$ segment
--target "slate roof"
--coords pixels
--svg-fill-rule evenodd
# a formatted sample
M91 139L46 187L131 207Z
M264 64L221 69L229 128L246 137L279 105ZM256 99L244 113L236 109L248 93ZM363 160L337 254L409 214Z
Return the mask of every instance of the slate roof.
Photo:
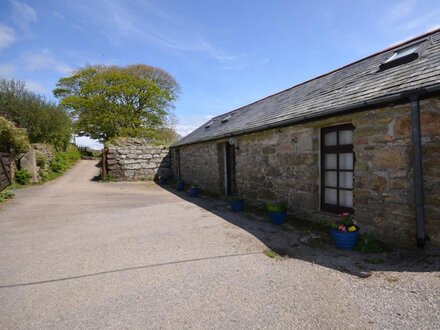
M389 96L398 95L416 89L440 85L440 29L431 32L362 59L346 66L300 84L242 107L213 118L197 129L177 142L174 146L179 146L217 139L275 127L287 123L292 124L313 118L348 110L351 106L355 107ZM379 70L379 66L392 56L396 50L406 47L427 38L427 47L414 61L383 70ZM231 116L226 123L220 121L231 114ZM209 128L204 127L212 121Z

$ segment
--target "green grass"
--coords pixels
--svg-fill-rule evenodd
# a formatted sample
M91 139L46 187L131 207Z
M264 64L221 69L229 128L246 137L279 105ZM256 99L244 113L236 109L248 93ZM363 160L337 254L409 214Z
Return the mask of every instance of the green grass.
M267 257L275 259L276 258L280 258L280 256L274 251L270 249L268 249L264 251L264 253Z
M9 199L11 199L16 195L10 191L7 190L0 192L0 203L2 203Z

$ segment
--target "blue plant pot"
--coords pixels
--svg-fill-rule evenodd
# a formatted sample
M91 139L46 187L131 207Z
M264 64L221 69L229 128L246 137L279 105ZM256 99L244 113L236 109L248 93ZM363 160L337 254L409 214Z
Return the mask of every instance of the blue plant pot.
M199 189L197 188L190 188L188 191L189 196L192 197L197 197L199 193Z
M179 191L184 191L185 189L185 182L178 182L176 186L176 190Z
M231 207L234 212L241 212L243 210L244 206L244 200L235 200L231 201Z
M341 232L332 228L331 230L331 234L334 241L338 249L351 250L354 248L357 242L359 234L359 230L352 232Z
M286 211L278 212L273 212L269 211L269 216L271 220L272 224L278 225L282 225L285 221L286 217Z
M167 179L165 178L159 178L159 184L162 185L166 185L167 181Z

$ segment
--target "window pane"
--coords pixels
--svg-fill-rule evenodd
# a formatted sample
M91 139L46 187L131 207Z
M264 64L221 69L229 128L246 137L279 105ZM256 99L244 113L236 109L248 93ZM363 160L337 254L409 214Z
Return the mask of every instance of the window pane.
M339 186L343 188L353 188L353 173L351 172L340 172L339 175Z
M331 132L324 135L325 142L325 146L333 146L337 145L337 132L335 131L333 132Z
M337 167L337 154L325 154L325 169L336 169Z
M339 144L342 145L352 144L353 140L353 131L351 130L341 130L343 131L339 131Z
M336 205L337 203L337 190L335 189L327 189L326 187L325 192L325 203L330 204Z
M343 153L339 154L339 168L342 169L349 169L349 170L353 169L353 153Z
M352 191L348 191L340 190L339 193L339 202L340 206L351 207L353 206L353 195Z
M337 185L337 172L335 171L326 171L325 174L325 185L327 186L336 187Z

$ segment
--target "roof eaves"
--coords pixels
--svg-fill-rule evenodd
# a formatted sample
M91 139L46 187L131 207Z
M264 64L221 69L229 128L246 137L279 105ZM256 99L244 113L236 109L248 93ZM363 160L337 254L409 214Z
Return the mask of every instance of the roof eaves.
M440 83L429 86L406 91L395 94L386 95L369 100L326 110L320 112L309 116L301 116L270 124L266 124L256 127L248 129L245 129L216 136L211 138L201 139L185 143L179 144L179 141L170 147L178 147L200 143L218 140L229 137L242 135L256 132L279 127L288 126L294 124L296 124L310 120L314 120L338 113L357 111L361 111L369 107L401 101L408 99L409 95L429 95L440 92Z

